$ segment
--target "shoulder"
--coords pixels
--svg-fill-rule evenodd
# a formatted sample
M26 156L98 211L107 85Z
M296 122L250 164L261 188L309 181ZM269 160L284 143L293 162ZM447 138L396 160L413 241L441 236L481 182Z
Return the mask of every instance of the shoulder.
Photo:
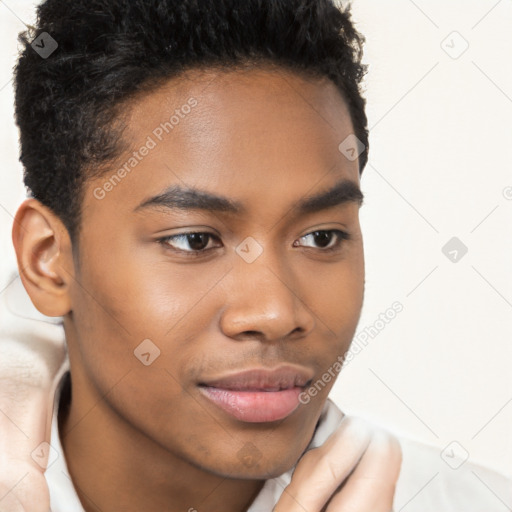
M445 512L498 512L508 510L512 507L512 479L472 461L468 452L461 444L455 441L449 443L444 447L433 446L400 436L399 440L402 449L403 461L395 496L396 510L423 512L438 510Z

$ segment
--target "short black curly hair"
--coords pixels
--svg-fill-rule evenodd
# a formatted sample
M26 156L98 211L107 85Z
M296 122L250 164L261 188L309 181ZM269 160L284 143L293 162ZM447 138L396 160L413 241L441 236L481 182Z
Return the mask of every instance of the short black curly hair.
M331 0L47 0L37 7L37 22L35 27L19 35L24 46L14 71L16 121L20 130L20 159L24 167L24 182L31 195L48 207L62 220L73 241L78 233L84 181L103 165L118 156L122 148L122 130L119 126L119 106L138 93L179 75L187 69L225 68L234 69L248 63L267 62L312 77L327 77L333 81L347 103L356 135L366 147L359 159L361 174L368 160L368 130L361 85L368 66L361 64L364 38L355 28L351 19L350 4L340 8ZM31 44L46 31L59 45L48 58L42 58Z

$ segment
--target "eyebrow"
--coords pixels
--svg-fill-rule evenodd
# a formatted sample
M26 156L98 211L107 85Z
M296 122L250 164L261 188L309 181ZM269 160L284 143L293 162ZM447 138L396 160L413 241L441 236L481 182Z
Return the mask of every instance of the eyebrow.
M173 210L200 210L242 215L246 213L247 209L242 203L220 195L215 195L210 192L191 187L176 185L170 187L160 194L143 201L135 210L136 211L152 208L157 209L163 208ZM335 184L332 188L320 192L314 195L303 198L293 205L292 209L296 210L296 215L302 215L314 213L348 203L356 203L359 207L363 204L364 196L357 183L351 180L345 179Z

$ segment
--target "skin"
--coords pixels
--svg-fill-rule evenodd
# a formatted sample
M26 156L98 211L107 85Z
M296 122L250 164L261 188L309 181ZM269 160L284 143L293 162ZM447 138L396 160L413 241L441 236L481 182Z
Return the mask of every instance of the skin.
M311 439L321 411L334 380L281 422L245 423L222 412L199 392L198 383L233 371L288 362L312 369L315 382L349 347L360 316L364 292L364 255L357 200L299 217L292 205L308 196L330 189L343 178L360 186L358 162L345 158L337 146L354 131L345 101L331 81L306 79L283 69L259 68L233 72L193 71L129 101L124 108L128 152L109 165L104 176L86 182L78 248L74 249L61 220L36 200L27 200L17 212L13 238L25 287L38 310L50 316L63 316L72 374L72 398L69 414L59 416L61 439L72 479L86 511L179 511L188 510L238 512L246 510L267 479L281 474L297 463ZM174 185L194 187L242 203L245 214L138 206ZM198 104L167 134L157 144L102 200L97 192L158 127L193 96ZM358 453L345 459L349 465L319 495L315 510L320 510L372 444L366 437L358 438ZM182 233L210 233L200 248L213 248L194 258L183 253L201 245L189 245L185 239L158 240ZM253 263L247 263L234 250L250 235L264 251ZM146 367L134 355L134 350L147 338L160 350L160 356ZM296 509L302 477L295 477L279 511ZM398 471L388 471L389 482L374 492L390 503ZM399 464L396 446L387 439L380 454ZM349 241L329 231L326 241L311 234L324 229L349 232ZM250 447L260 458L249 465L240 456ZM306 455L305 469L317 463ZM324 245L339 247L327 254Z

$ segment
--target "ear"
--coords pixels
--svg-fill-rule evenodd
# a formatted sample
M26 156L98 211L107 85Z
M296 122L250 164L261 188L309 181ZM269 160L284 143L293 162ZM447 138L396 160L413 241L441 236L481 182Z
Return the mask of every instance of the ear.
M71 303L69 294L70 284L74 278L74 264L72 254L72 244L67 230L60 219L50 210L35 199L28 199L19 207L14 220L12 235L21 280L35 307L46 316L65 316L71 309Z

